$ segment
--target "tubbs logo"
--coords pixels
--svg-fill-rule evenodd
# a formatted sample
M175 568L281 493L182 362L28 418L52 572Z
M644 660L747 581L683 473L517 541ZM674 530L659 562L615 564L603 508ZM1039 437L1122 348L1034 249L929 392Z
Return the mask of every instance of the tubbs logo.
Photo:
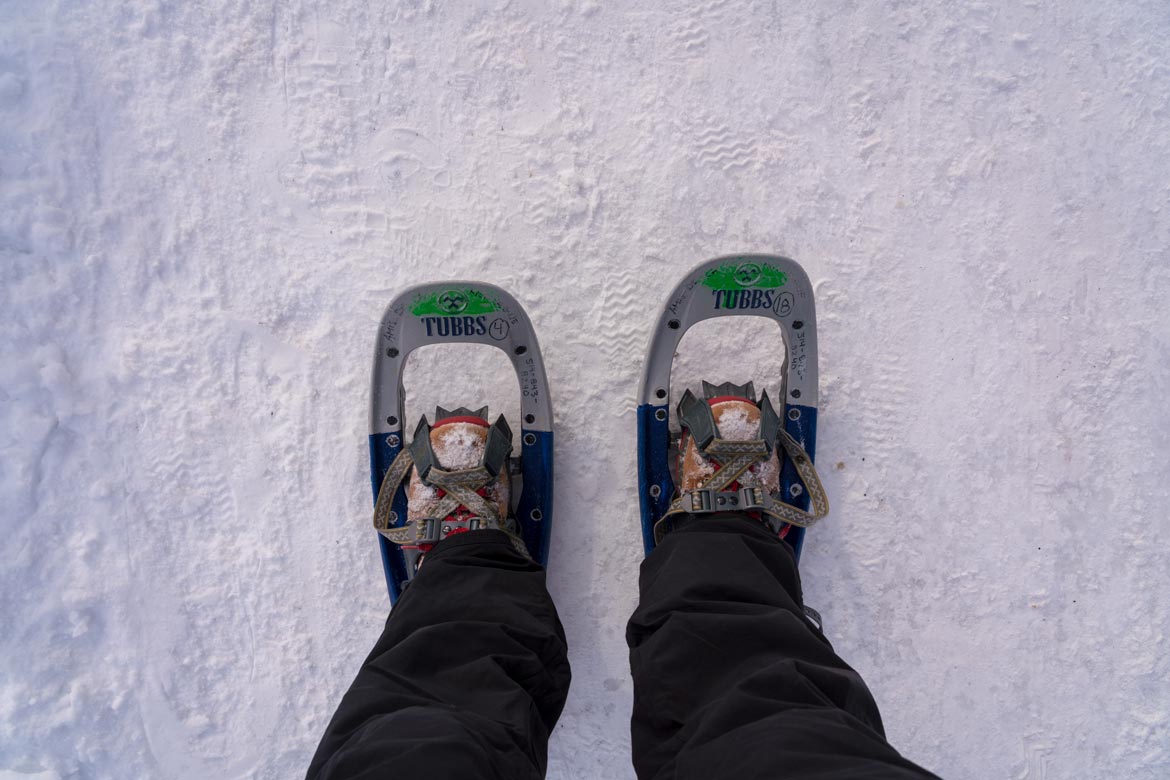
M463 292L456 290L450 290L438 295L436 302L440 309L449 314L456 314L460 313L466 309L468 304L467 296Z
M715 308L742 309L773 308L778 300L775 289L784 286L787 280L786 274L773 266L754 262L724 264L710 270L703 277L702 284L712 290Z
M420 318L426 330L427 337L454 338L465 338L487 334L498 318L489 324L485 315L478 316L424 316ZM499 339L494 332L490 332L493 338Z
M728 263L709 270L702 279L702 284L713 290L720 291L727 291L749 289L771 289L785 286L787 279L786 274L773 266L752 262L744 262L738 264Z
M742 287L749 288L756 284L761 276L761 270L760 266L754 263L745 263L740 265L735 269L734 276L735 282Z
M410 307L411 313L418 317L431 316L443 317L464 315L469 316L487 314L498 311L502 308L498 301L475 289L470 288L460 289L452 288L427 294L421 294L415 298Z

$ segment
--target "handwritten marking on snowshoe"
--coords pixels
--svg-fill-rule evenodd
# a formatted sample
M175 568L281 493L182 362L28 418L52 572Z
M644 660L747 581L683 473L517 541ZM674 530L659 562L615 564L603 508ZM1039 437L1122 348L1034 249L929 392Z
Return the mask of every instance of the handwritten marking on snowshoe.
M496 318L488 325L488 333L494 340L501 341L507 338L510 329L510 325L504 318Z
M788 292L781 292L776 298L773 310L777 317L785 317L790 314L794 305L795 299L792 293Z

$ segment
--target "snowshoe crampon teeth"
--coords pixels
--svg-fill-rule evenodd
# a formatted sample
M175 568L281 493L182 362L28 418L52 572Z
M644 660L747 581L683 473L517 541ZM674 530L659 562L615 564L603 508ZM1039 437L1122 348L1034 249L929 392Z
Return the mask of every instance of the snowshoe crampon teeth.
M447 410L440 406L437 406L435 416L436 424L446 419L454 417L474 417L486 420L489 415L489 410L488 406L483 406L476 410L471 410L466 407L461 406L453 410Z
M726 382L716 385L703 380L702 385L704 398L708 400L721 397L735 397L746 398L754 403L756 399L753 382L749 381L744 385L737 385L730 382Z

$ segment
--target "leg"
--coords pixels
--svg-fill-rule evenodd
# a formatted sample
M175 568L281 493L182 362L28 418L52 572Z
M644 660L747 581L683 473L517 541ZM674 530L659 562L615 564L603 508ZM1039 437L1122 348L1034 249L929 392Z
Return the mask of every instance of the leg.
M641 600L627 627L635 696L632 726L634 765L640 780L656 778L839 778L922 778L934 776L901 757L885 740L878 709L860 676L834 653L827 639L804 617L800 584L792 549L755 521L742 516L718 515L699 519L669 534L643 564L640 579Z
M344 778L541 778L545 772L548 737L561 712L571 680L564 633L545 585L545 570L515 551L503 532L483 529L453 536L437 544L389 617L384 632L357 675L326 730L308 772L308 780Z

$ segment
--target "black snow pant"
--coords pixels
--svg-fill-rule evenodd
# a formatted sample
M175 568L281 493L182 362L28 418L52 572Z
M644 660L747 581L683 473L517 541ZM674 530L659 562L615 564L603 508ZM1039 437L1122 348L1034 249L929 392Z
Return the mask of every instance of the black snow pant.
M804 616L800 582L791 548L748 517L706 516L670 533L641 566L639 605L627 626L634 691L632 726L633 763L640 780L791 778L922 778L935 776L900 756L885 740L878 710L861 677L836 655L822 633ZM548 739L564 704L570 680L564 633L545 585L544 570L518 554L499 531L475 531L440 542L395 607L380 638L331 720L308 770L308 780L363 778L496 778L504 780L544 777Z

